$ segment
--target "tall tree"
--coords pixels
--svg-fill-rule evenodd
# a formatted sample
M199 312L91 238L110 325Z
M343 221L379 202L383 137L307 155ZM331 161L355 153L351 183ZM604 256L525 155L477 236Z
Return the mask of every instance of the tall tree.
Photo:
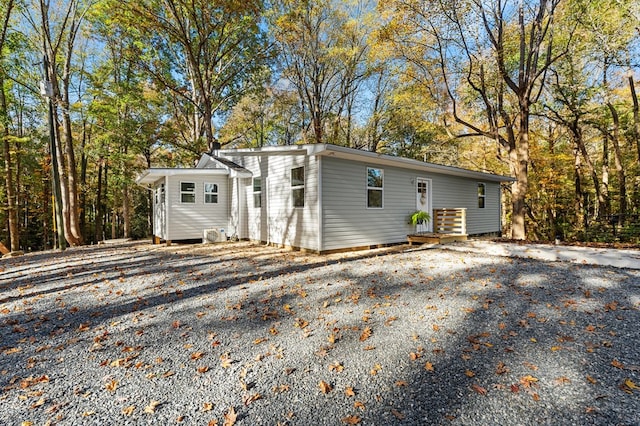
M70 245L82 245L83 237L80 225L78 179L71 114L71 89L73 73L73 61L77 41L87 12L92 5L92 0L68 0L64 2L57 1L53 3L49 0L40 0L31 8L27 8L25 16L37 35L47 61L45 72L50 83L51 99L54 105L54 120L56 135L56 154L60 176L60 184L65 238ZM62 134L60 134L58 123L62 124Z
M123 30L123 34L136 39L139 50L134 53L140 64L158 83L169 91L175 105L176 123L189 123L187 147L197 153L200 149L202 137L210 149L216 140L214 119L238 100L267 61L269 47L260 21L263 5L262 0L252 0L241 2L226 0L212 2L205 0L128 0L108 2L106 6L116 11L117 21Z
M4 61L4 54L10 17L14 7L14 0L5 0L0 5L0 18L2 27L0 27L0 135L3 140L3 152L5 179L5 187L7 202L7 209L10 239L10 247L13 252L19 250L20 241L17 210L17 198L12 161L10 141L8 103L5 85L6 77L6 73Z
M349 139L349 127L352 123L353 101L360 84L367 74L366 57L369 48L367 42L368 28L362 24L365 13L360 6L351 11L347 5L326 0L315 1L311 0L277 0L269 15L271 29L280 53L283 80L294 87L297 92L302 112L301 120L303 129L301 137L304 141L319 143L329 142L337 143L343 113L346 121L345 139Z
M554 22L559 0L539 0L535 2L496 0L488 2L477 0L458 2L424 2L413 0L390 0L391 5L396 11L392 29L396 38L404 47L406 58L425 71L423 78L428 85L436 75L436 82L443 84L451 104L451 112L455 121L464 128L459 137L474 137L483 136L495 140L507 150L510 170L515 179L511 189L512 208L511 221L512 239L526 239L525 224L530 158L529 131L532 108L538 101L545 83L549 66L563 55L569 42L559 48L555 46ZM464 107L471 100L483 117ZM435 73L434 66L440 69Z

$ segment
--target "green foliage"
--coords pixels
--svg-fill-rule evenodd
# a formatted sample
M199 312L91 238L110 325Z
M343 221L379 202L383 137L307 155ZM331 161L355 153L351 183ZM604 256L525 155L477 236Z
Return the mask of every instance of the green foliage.
M415 226L416 225L422 224L426 222L429 222L431 218L430 214L426 212L421 210L418 210L414 212L409 216L409 223Z

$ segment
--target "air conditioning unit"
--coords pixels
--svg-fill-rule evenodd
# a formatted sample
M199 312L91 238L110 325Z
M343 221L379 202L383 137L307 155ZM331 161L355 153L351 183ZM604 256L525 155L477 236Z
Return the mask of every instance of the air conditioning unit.
M205 229L203 232L203 243L212 243L223 242L227 240L226 235L224 229Z

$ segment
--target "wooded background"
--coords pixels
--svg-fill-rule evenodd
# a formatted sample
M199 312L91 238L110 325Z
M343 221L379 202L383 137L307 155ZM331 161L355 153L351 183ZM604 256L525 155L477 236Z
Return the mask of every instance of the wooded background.
M0 124L4 178L0 191L0 240L13 250L41 250L61 243L55 230L52 167L59 171L61 239L71 245L94 243L107 238L144 237L149 234L150 193L134 184L136 173L148 167L188 167L217 141L224 147L254 147L302 143L329 143L516 177L514 184L505 187L506 236L517 239L599 241L638 241L640 204L640 120L636 86L640 69L640 4L635 0L486 0L346 0L209 1L205 0L0 0Z

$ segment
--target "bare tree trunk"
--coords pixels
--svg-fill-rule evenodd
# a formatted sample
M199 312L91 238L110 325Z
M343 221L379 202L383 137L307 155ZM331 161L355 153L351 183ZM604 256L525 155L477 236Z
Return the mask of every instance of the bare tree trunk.
M633 75L630 73L628 77L631 95L633 103L633 128L632 135L634 139L637 152L637 163L640 167L640 108L634 82Z
M603 134L602 168L602 174L600 190L601 195L600 206L598 217L603 218L601 217L609 215L611 211L609 193L609 143L609 139L606 130Z
M614 125L612 139L614 151L614 163L618 177L619 199L619 209L618 224L623 225L626 219L627 202L626 197L626 177L622 162L622 155L619 143L619 135L620 123L618 114L613 104L609 102L607 105L611 113Z
M123 216L123 234L124 238L130 238L131 234L131 220L130 215L131 217L130 206L130 195L129 190L126 184L123 189L123 201L122 206L123 212L122 210Z
M98 173L97 192L96 197L95 228L94 232L96 242L100 242L104 239L103 228L103 199L103 165L104 161L101 157L98 162Z
M576 222L578 230L582 227L584 229L586 215L584 209L584 196L582 188L582 177L581 172L582 164L580 154L578 147L574 144L573 152L574 160L574 209L576 217Z
M19 250L20 241L17 202L17 187L14 183L13 178L13 171L11 153L11 148L9 140L9 120L7 100L4 86L5 78L4 69L0 67L0 117L1 135L3 139L3 151L5 178L5 189L7 200L7 216L11 251L15 251ZM0 36L0 56L3 52L6 39L6 35L13 6L13 0L9 0L6 5L5 13L2 22L3 26Z
M17 210L17 202L16 185L14 185L13 175L14 173L12 165L11 150L9 139L9 130L8 125L9 120L7 112L7 103L4 88L4 78L3 71L0 69L0 118L2 129L1 133L3 140L3 151L5 179L5 189L7 201L7 216L10 241L10 247L11 251L15 251L19 250L20 241Z
M58 108L62 108L62 123L64 135L64 139L60 138L60 130L56 124L56 152L59 169L63 219L65 239L72 245L82 244L82 234L79 228L79 216L77 182L77 176L71 121L69 114L69 98L71 66L71 59L74 49L74 43L85 12L78 14L78 0L71 0L67 2L63 22L55 23L53 32L49 14L50 4L47 0L39 0L41 19L39 29L43 38L43 46L49 61L47 72L52 91L52 99L55 105L54 123L58 122ZM57 61L63 41L66 46L62 77L59 78ZM54 38L54 31L58 31L57 38ZM32 24L37 28L35 21L31 20ZM60 80L62 84L62 91L60 87Z
M87 123L85 118L82 123L83 128L81 144L81 150L80 179L81 189L79 195L79 206L80 210L79 215L79 222L83 235L90 235L87 233L86 218L86 195L87 173L88 160L85 151L86 144L88 136L87 133Z

